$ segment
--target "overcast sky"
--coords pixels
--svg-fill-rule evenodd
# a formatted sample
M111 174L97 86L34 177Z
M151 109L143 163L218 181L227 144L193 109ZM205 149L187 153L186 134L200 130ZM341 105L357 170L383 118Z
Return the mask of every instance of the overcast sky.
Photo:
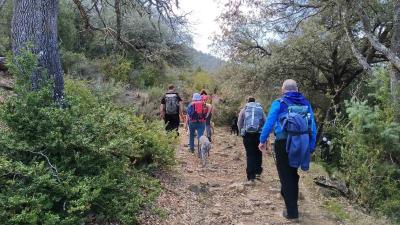
M220 14L222 9L223 3L229 0L179 0L180 8L185 12L192 12L188 17L189 21L191 24L191 30L193 33L193 47L198 50L207 53L211 52L209 46L212 42L211 39L213 34L219 31L219 26L215 20Z

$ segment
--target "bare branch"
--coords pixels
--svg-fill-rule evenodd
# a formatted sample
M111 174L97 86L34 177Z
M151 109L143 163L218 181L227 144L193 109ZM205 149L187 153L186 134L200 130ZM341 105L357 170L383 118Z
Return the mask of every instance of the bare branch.
M363 30L368 40L375 49L383 54L392 64L396 69L400 71L400 58L392 51L380 42L378 38L370 31L370 20L368 16L365 12L361 7L362 6L358 5L358 10L357 10L361 17L361 21L363 25Z
M81 17L82 18L85 29L89 30L90 28L91 30L92 26L90 23L90 19L81 1L82 0L73 0L73 1L77 7L80 13Z
M37 152L29 150L28 151L28 152L38 155L39 155L46 159L46 161L50 168L53 173L53 175L57 180L60 184L61 183L60 176L59 178L59 173L57 167L51 163L49 157L43 153L41 152Z
M369 64L367 60L360 52L355 45L355 41L356 42L348 23L347 12L347 8L344 12L343 20L344 28L345 33L351 47L351 49L354 55L357 59L359 63L364 69L367 72L371 74L372 72L371 66Z

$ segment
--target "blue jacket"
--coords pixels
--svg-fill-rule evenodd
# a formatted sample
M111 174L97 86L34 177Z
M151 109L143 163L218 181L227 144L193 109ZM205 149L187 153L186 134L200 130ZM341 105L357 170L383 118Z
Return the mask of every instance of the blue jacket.
M278 100L273 101L268 114L267 120L264 125L260 137L260 143L265 143L268 139L270 133L274 128L275 135L277 140L286 139L287 137L283 133L279 123L278 124L278 119L282 114L287 113L287 107L288 107L285 103L281 103L281 99L276 99ZM309 147L311 153L315 151L316 143L316 135L317 133L316 124L312 108L310 104L301 93L297 92L286 92L282 97L287 103L291 104L308 105L309 107L309 112L311 115L311 134L309 140Z

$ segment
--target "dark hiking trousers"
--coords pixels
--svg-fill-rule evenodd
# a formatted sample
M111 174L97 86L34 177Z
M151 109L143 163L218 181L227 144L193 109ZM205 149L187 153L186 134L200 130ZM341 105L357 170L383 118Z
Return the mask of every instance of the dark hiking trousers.
M179 114L166 114L164 120L166 125L166 129L167 131L171 131L175 130L179 136L178 130L180 123L180 119Z
M245 148L246 152L247 164L247 170L246 168L247 176L247 180L251 180L256 178L256 175L260 175L261 174L263 169L262 166L262 152L258 149L260 133L246 133L244 137L243 136L243 141Z
M281 184L281 193L285 203L287 211L288 218L298 218L298 204L299 182L299 177L297 169L289 166L288 154L286 152L286 140L276 140L275 142L274 149L276 157L276 164Z

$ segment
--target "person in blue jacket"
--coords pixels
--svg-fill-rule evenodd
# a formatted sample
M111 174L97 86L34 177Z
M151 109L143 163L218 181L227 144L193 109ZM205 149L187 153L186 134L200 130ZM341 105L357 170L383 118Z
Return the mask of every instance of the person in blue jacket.
M308 100L298 91L298 87L296 81L289 79L284 81L282 88L282 97L273 101L269 111L267 119L263 127L260 137L260 141L259 148L262 152L266 152L269 135L274 128L275 140L274 149L276 157L276 165L281 184L281 194L284 200L286 208L286 211L283 212L283 216L288 219L296 219L299 217L298 210L299 179L298 168L301 166L303 170L307 170L310 162L310 155L314 152L316 143L316 125L313 110ZM306 153L306 157L298 158L292 156L288 154L287 145L288 134L284 132L279 122L278 122L283 115L288 114L288 105L295 105L308 106L308 114L310 117L310 127L309 138L305 139L310 142L306 144L307 151Z

